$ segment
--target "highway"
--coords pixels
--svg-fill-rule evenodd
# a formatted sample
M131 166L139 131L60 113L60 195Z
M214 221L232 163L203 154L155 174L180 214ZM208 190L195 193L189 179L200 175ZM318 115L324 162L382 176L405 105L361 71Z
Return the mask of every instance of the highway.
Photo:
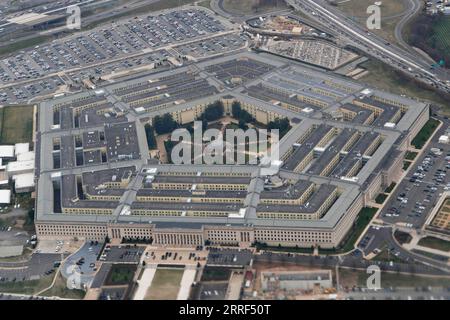
M331 11L325 2L318 0L286 0L290 5L297 10L301 11L322 24L337 32L341 38L347 41L348 43L370 55L405 73L419 81L440 91L446 93L450 93L450 77L448 73L441 69L432 72L428 70L430 65L428 61L423 61L423 57L409 52L394 46L388 43L383 39L364 29L355 23L348 17L344 15L337 9ZM406 16L410 16L413 12L409 12Z
M64 14L68 8L71 7L75 6L74 4L72 4L67 6L61 7L47 11L41 13L39 14L46 15L50 15L53 13L61 11L64 11ZM96 0L86 0L84 1L76 4L77 7L78 6L82 6L86 5L95 1ZM8 22L1 24L0 27L1 28L5 27L9 25L14 24L13 22ZM112 0L106 0L102 2L109 2Z
M401 19L397 24L395 28L395 39L396 37L398 43L405 49L409 51L414 50L403 38L402 31L404 27L410 20L410 19L418 13L421 7L420 0L409 0L407 1L411 4L410 5L404 15ZM430 63L435 63L432 61L430 61Z

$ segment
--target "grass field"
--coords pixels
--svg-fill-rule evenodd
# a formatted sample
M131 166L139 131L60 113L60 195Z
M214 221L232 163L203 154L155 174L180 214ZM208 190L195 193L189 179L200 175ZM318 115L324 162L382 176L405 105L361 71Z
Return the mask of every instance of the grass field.
M417 152L413 152L410 151L406 152L405 157L406 160L411 160L411 161L415 159L418 153Z
M352 0L340 3L338 6L339 9L345 13L357 19L365 19L368 15L366 12L368 7L374 4L375 0ZM381 16L389 17L397 15L401 13L405 10L405 4L404 0L384 0L380 6L381 10Z
M38 280L17 281L13 282L0 282L0 292L7 293L29 294L31 295L36 293L50 286L53 280L54 274L49 276L45 276Z
M388 186L385 190L385 193L389 193L388 194L392 192L392 191L396 185L396 183L394 182L392 182L389 187Z
M408 42L413 46L419 48L430 56L434 61L439 62L443 59L446 68L450 68L450 16L442 15L432 15L420 14L412 21L407 25L403 33Z
M383 0L381 7L381 30L372 30L372 32L380 36L393 43L396 43L395 34L395 27L401 18L401 14L406 10L405 0ZM375 0L352 0L340 3L338 6L339 9L352 19L365 27L367 19L369 16L366 11L369 6L374 4Z
M409 170L407 169L411 166L412 162L408 161L404 161L403 163L403 167L402 168L404 171Z
M133 278L136 271L137 266L130 264L114 264L111 269L109 273L105 282L105 284L110 285L125 285L129 283Z
M387 197L387 195L383 193L381 193L376 197L375 202L378 204L383 204Z
M406 244L411 242L412 238L412 236L408 233L401 231L397 230L394 232L394 236L397 241L401 244Z
M264 5L262 6L258 4L259 0L223 0L223 8L227 11L231 12L244 14L261 13L269 11L275 8L280 10L287 8L283 1L279 0L277 1L276 5L272 6L268 5Z
M409 97L414 97L423 100L427 100L443 106L445 111L450 112L450 102L439 94L430 89L425 89L421 88L411 80L407 79L399 74L393 69L376 60L372 59L360 65L360 66L368 70L369 72L366 76L362 77L361 81L376 88L400 95L405 95Z
M10 44L0 46L0 56L5 55L22 50L23 49L37 45L43 43L53 38L50 36L38 36L36 37L21 41Z
M146 295L145 300L176 300L177 296L180 286L181 280L185 269L157 269L155 274L151 285Z
M448 257L423 250L415 249L410 250L414 253L427 257L431 258L431 259L447 263L448 261Z
M56 280L53 286L53 287L41 294L41 296L45 296L50 297L55 296L68 299L83 299L85 293L83 290L71 289L67 288L66 284L66 280L62 277L60 273L58 273Z
M12 144L22 142L31 142L32 138L33 122L33 106L10 106L8 107L0 108L0 144Z
M436 129L439 124L439 121L435 119L431 118L428 121L412 141L411 144L416 147L414 148L421 149L428 140L432 135Z
M418 243L418 245L447 252L450 252L450 242L438 238L432 237L426 237L421 239Z
M211 1L209 0L203 0L199 2L198 1L198 5L204 7L208 9L211 9L210 5Z

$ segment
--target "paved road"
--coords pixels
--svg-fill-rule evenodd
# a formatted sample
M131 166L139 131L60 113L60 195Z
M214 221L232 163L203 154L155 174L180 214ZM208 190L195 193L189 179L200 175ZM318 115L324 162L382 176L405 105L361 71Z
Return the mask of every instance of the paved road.
M421 290L407 289L397 289L393 290L385 289L387 290L369 291L366 290L362 291L352 291L343 294L343 298L347 300L450 300L450 292L446 289Z
M434 185L433 178L438 169L445 168L445 154L450 151L450 146L446 145L438 144L438 138L450 125L450 121L441 116L434 114L443 124L424 151L417 160L415 167L411 167L409 173L399 184L393 194L380 213L379 218L387 225L379 227L370 227L367 231L358 245L359 248L367 255L377 249L388 248L393 255L407 263L413 262L435 267L448 272L450 269L445 261L429 258L404 249L394 238L393 233L397 224L410 224L412 230L420 231L437 200L439 193L442 192L445 184L450 181L450 177L447 177L443 184L438 185L437 189L434 193L428 192L424 192L428 185ZM414 183L409 181L415 170L425 157L429 157L429 150L434 147L444 148L443 155L433 158L433 164L427 171L422 183ZM397 199L403 192L408 199L408 203L400 208L400 203ZM398 216L386 216L391 206L400 210ZM416 202L418 202L426 208L422 213L418 212ZM423 201L426 199L431 199L428 201ZM413 214L415 209L417 213ZM427 198L427 194L431 194Z
M13 281L14 279L17 281L29 280L35 278L43 276L49 270L53 269L54 262L63 260L61 254L35 253L31 257L31 259L25 263L20 262L15 265L8 265L8 267L0 267L0 275L1 281Z
M406 13L405 14L396 26L394 31L395 33L395 37L399 45L410 52L410 53L417 54L419 53L403 39L403 30L405 26L409 23L412 18L418 14L421 8L421 4L420 0L407 0L410 4ZM431 59L428 55L420 55L431 64L435 64L435 61Z
M296 254L290 254L290 255L282 253L268 252L254 256L254 261L258 262L286 264L294 264L311 267L335 268L337 265L341 267L366 270L369 265L378 265L382 271L400 272L410 274L441 275L450 275L450 272L446 273L431 266L420 264L414 262L406 263L395 263L391 265L389 262L378 262L366 260L362 258L361 252L355 250L352 254L341 256L316 256ZM406 251L401 248L396 248L399 250Z
M240 18L244 17L246 15L242 14L232 13L225 10L223 6L223 0L211 0L210 5L211 9L218 14L226 18L232 19L237 17Z
M450 145L438 143L439 136L444 133L449 124L447 119L444 124L435 135L431 142L421 155L417 160L416 165L412 166L406 177L397 187L394 193L381 212L380 217L382 220L389 224L404 223L411 224L413 228L420 229L423 225L436 204L440 194L444 191L445 185L450 182L450 174L446 174L442 183L438 183L433 180L436 173L440 170L444 169L447 163L446 154L450 152ZM418 168L426 157L430 158L432 165L424 173L425 177L415 182L410 182L410 178L416 173ZM439 156L430 155L430 148L439 148L443 149L443 154ZM397 208L399 212L398 216L389 216L388 210L393 207ZM402 204L398 199L400 195L404 195L408 200L407 204ZM421 205L423 209L417 208ZM432 190L433 186L437 190Z
M95 271L94 270L96 261L102 247L101 243L94 244L96 243L91 244L91 242L86 242L80 249L69 257L67 259L64 263L61 268L61 273L66 279L75 273L76 276L74 286L79 289L84 287L84 285L89 286L93 280L95 275ZM79 263L80 259L84 259L84 263Z
M312 17L322 24L334 30L339 33L339 38L349 42L349 44L361 50L367 54L379 60L404 73L422 83L432 87L436 90L446 93L450 93L450 85L444 81L450 80L450 74L441 69L429 71L429 62L424 60L422 56L418 54L413 54L408 51L387 43L384 39L364 29L336 8L328 5L327 3L321 0L286 0L290 5Z

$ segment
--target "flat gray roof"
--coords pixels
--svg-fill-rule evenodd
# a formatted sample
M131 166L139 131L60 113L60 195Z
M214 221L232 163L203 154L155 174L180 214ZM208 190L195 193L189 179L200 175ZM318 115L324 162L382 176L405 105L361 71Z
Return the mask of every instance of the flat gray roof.
M237 53L196 63L196 67L187 66L104 86L95 92L89 91L42 102L39 107L36 161L37 165L37 222L49 221L67 223L75 222L98 223L116 222L123 223L149 223L170 228L198 228L204 225L256 225L261 227L310 228L334 228L360 194L372 174L389 163L396 153L394 145L401 139L421 114L428 111L428 106L417 101L371 89L371 100L384 99L408 106L394 129L369 124L363 126L361 119L345 122L332 119L327 113L328 109L321 110L317 108L311 113L297 112L272 103L267 98L261 99L257 95L251 96L247 93L253 87L264 84L287 91L288 95L297 92L319 99L334 107L347 103L359 97L365 86L341 77L274 56L241 51ZM284 187L267 190L258 166L234 165L163 165L150 158L142 121L165 113L191 109L229 96L269 114L296 120L291 131L286 134L280 143L280 155L288 151L311 126L317 127L300 147L294 147L294 153L284 164L279 176L285 182ZM238 195L245 200L241 204L213 203L138 202L135 197L146 192L155 193L141 188L146 176L151 175L152 169L158 170L152 183L158 182L195 184L206 183L243 184L248 185L247 191L207 191L207 195L224 197ZM315 174L292 172L296 165L331 129L341 133L330 144L340 145L345 142L342 132L359 131L362 136L341 162L331 177L320 177ZM313 184L316 190L310 198L306 208L291 206L293 212L317 207L328 194L337 188L339 196L320 220L291 220L258 218L256 213L263 208L260 200L267 198L288 199L296 197ZM187 73L194 71L201 87L190 91L188 82L184 87L193 95L178 96L185 101L167 104L164 108L149 108L140 113L119 97L163 83L172 84L183 78L192 79ZM243 58L271 68L249 76L245 87L237 85L232 91L221 86L218 81L207 75L204 70L228 65L232 67ZM163 210L163 209L237 212L241 209L247 209L244 216L217 217L121 215L121 209L126 204L135 209ZM353 159L349 155L364 152L374 135L383 137L383 141L376 151L368 158L359 173L357 182L343 181L335 176L338 168ZM59 214L54 212L53 185L54 181L62 181L62 203L72 206L101 207L115 209L112 215ZM81 176L86 192L93 195L107 194L121 197L120 201L91 201L78 199L77 176ZM61 145L64 150L61 154L62 168L53 168L52 150L54 138L61 138ZM113 171L119 172L115 178L131 175L123 187L99 188L102 183L112 182ZM75 164L75 137L81 137L85 163L80 167ZM317 167L326 163L328 147L315 163ZM74 116L73 108L91 106L83 111L78 119ZM55 126L56 107L61 107L58 120L61 126ZM98 152L106 147L107 157L105 163ZM177 195L173 190L163 190L166 195ZM170 95L171 99L177 94L175 85ZM322 90L330 93L330 98L322 94ZM193 193L183 189L182 194ZM104 142L99 136L104 134Z

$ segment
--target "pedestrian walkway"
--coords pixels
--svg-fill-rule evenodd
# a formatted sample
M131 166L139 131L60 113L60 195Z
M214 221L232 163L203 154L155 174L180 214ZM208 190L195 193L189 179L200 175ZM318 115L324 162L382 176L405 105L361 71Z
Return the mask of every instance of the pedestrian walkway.
M180 288L177 296L177 300L187 300L189 297L191 287L193 282L194 282L196 273L196 268L191 266L187 266L184 272L182 279L181 278Z
M147 266L143 272L141 279L137 280L138 286L138 287L134 296L133 300L144 300L148 290L152 283L155 274L157 269L157 265L155 264L153 265L147 265Z

